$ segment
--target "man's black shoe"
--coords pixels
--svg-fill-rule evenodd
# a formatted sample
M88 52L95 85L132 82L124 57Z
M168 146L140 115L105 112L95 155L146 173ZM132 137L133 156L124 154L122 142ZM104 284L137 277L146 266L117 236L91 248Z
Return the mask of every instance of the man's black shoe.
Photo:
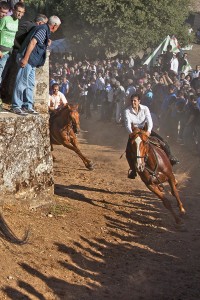
M135 171L131 170L130 170L128 174L128 178L131 179L135 179L137 175Z
M174 156L172 156L171 155L170 160L172 166L178 164L179 162L179 160Z

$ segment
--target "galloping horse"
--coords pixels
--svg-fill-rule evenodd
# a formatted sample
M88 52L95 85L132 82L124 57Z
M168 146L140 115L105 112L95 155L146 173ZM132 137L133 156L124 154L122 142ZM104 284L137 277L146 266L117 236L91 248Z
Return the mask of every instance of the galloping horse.
M145 131L135 127L130 135L130 151L132 151L132 154L136 168L138 174L149 190L156 194L162 201L164 205L172 214L177 224L183 223L173 209L170 202L165 195L165 191L162 184L168 181L171 188L172 195L176 198L179 209L181 214L185 214L185 210L181 201L176 187L177 183L173 173L171 164L165 152L159 146L158 142L152 140L155 138L148 138Z
M78 146L78 143L76 135L80 130L80 123L78 109L78 105L70 105L68 104L60 110L54 115L50 118L50 137L51 149L53 152L53 144L59 145L63 145L63 146L72 150L80 157L85 165L89 170L93 170L93 166L94 167L93 163L82 154Z

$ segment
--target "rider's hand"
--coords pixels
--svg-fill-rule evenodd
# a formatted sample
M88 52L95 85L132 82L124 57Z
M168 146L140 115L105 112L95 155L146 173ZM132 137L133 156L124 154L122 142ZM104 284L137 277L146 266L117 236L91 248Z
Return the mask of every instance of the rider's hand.
M147 131L146 134L148 137L149 137L151 133Z

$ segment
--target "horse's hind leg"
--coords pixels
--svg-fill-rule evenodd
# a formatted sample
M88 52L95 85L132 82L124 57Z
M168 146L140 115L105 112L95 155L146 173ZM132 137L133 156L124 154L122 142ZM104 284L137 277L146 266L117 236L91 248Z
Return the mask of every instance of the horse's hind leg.
M170 211L174 218L177 224L182 224L182 221L181 220L175 212L172 207L170 201L166 198L164 193L159 190L158 186L154 185L147 185L148 189L150 190L158 196L162 201L165 207Z
M90 170L93 170L94 168L94 166L92 162L84 156L80 150L76 146L69 144L63 144L63 145L76 153L82 160L86 167L87 168Z
M181 213L181 214L185 214L186 212L180 199L180 197L176 187L176 183L175 178L172 177L171 179L170 177L168 181L171 188L171 191L172 195L176 198L179 209Z

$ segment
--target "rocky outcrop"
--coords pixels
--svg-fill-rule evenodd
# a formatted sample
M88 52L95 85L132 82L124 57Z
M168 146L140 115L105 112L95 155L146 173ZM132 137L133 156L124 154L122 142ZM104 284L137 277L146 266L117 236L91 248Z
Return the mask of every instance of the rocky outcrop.
M50 148L49 135L49 119L48 114L36 115L38 116L29 115L25 117L20 116L10 113L1 113L0 117L0 202L17 200L18 199L27 201L33 204L39 205L46 201L49 201L49 196L53 194L53 165Z

